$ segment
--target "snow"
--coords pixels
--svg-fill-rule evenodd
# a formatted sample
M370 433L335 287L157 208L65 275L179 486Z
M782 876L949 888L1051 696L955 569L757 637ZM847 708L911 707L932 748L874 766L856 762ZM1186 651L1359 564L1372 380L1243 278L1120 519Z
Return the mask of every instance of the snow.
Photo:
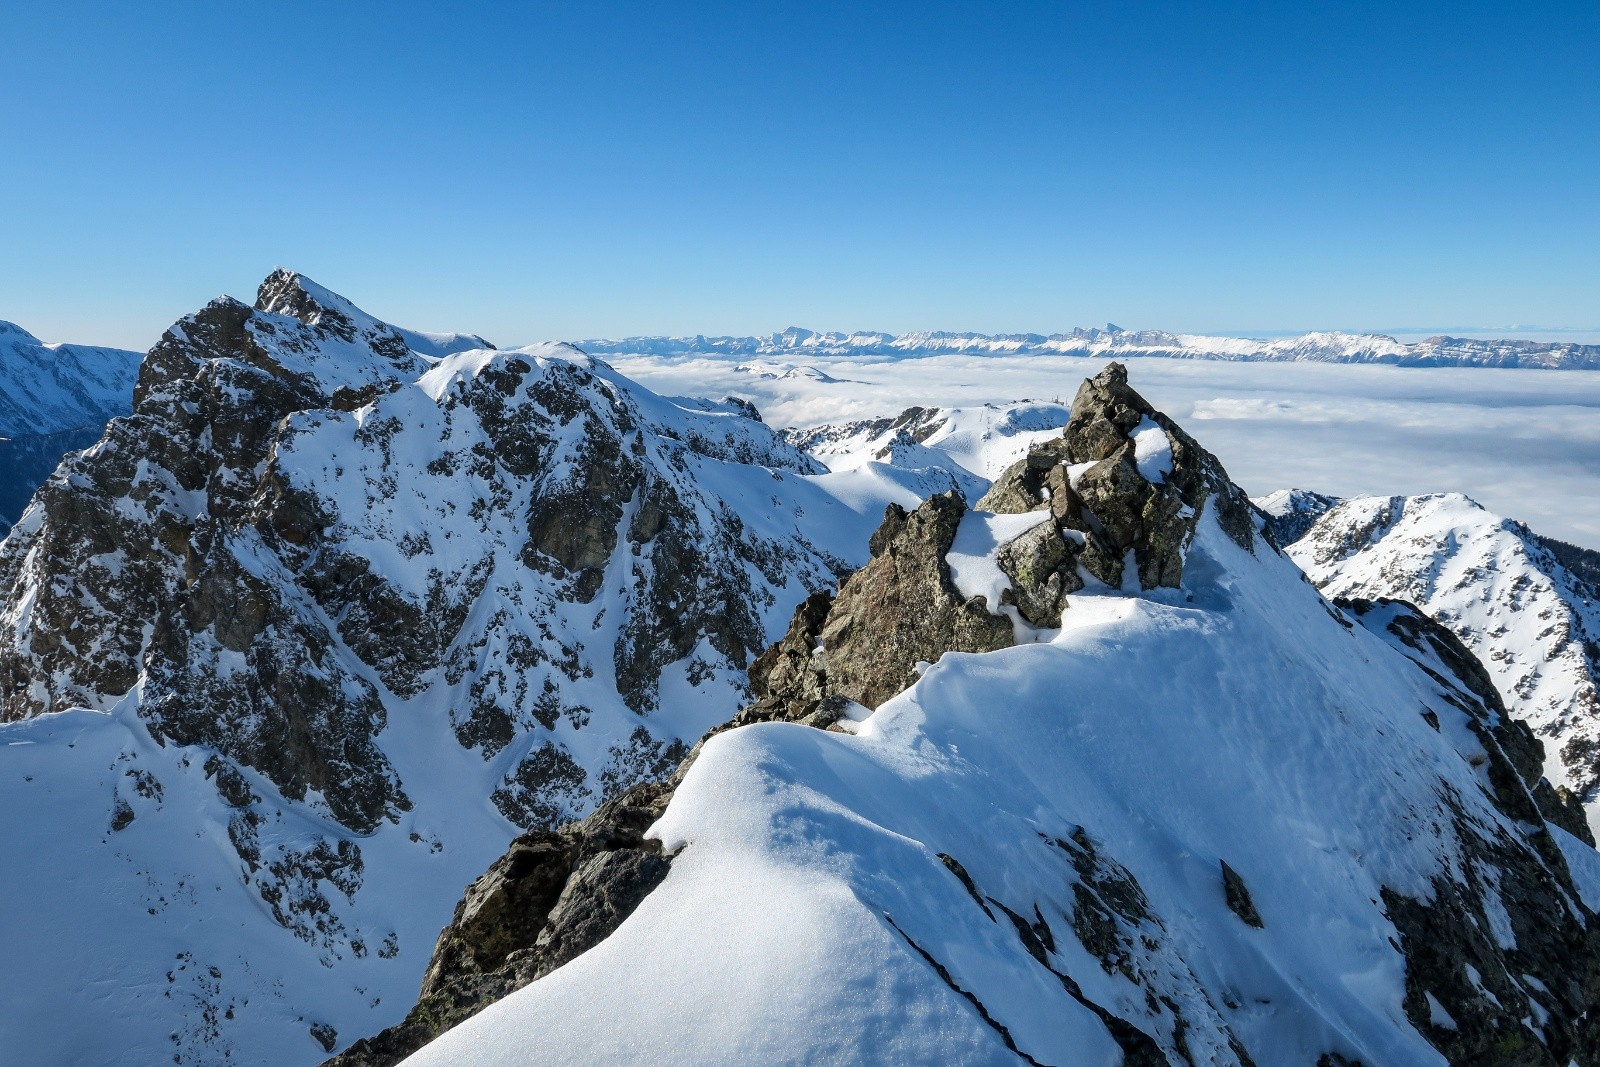
M1551 826L1551 833L1560 846L1585 906L1592 911L1600 912L1600 853L1564 830Z
M1001 614L1001 592L1010 587L1011 582L998 565L996 554L1001 546L1051 518L1048 509L1020 514L996 514L971 510L962 519L951 548L946 557L954 583L964 597L984 596L991 614Z
M761 356L754 365L766 372L784 358L923 358L939 355L1130 358L1160 357L1217 361L1405 364L1409 366L1600 367L1600 345L1438 337L1407 344L1386 335L1323 331L1269 340L1172 333L1159 330L1125 330L1110 324L1104 329L1077 329L1065 334L986 334L925 331L894 335L871 331L822 333L796 328L763 337L638 337L580 342L585 349L600 353L646 353L663 358Z
M102 425L111 417L128 412L141 353L117 349L67 344L46 344L14 324L0 321L0 438L52 434L81 427Z
M1448 1030L1458 1030L1458 1025L1438 1001L1432 993L1425 991L1425 997L1429 1012L1429 1018L1432 1025Z
M730 406L661 398L566 344L423 354L370 349L365 335L304 344L299 322L261 313L248 326L276 364L333 389L379 384L375 397L356 412L317 408L290 415L273 458L278 477L328 510L325 540L382 575L390 594L415 604L461 604L465 617L453 645L472 657L466 674L434 667L413 682L361 659L298 583L295 570L248 526L217 547L330 634L322 662L379 694L388 725L374 739L412 805L364 836L338 826L317 794L293 801L247 768L264 866L249 868L231 843L241 814L220 799L204 748L154 742L143 726L142 694L73 693L86 709L0 726L0 855L31 858L0 869L0 897L9 903L1 979L18 993L0 1015L0 1047L21 1063L79 1062L313 1064L326 1056L308 1027L331 1025L341 1046L398 1021L413 1001L431 949L462 891L519 831L488 799L510 769L540 744L560 744L585 775L585 787L554 798L565 818L583 815L601 799L604 775L641 726L653 741L690 743L737 711L747 692L744 674L709 640L662 670L659 708L645 716L621 702L614 652L634 611L635 570L652 565L652 545L632 554L622 536L592 602L583 604L521 558L533 485L461 460L495 444L463 395L492 376L521 375L505 407L537 408L536 390L557 379L576 382L598 417L631 427L633 455L674 486L706 530L722 512L737 516L743 543L772 545L774 563L747 571L756 639L776 640L806 592L833 584L834 569L865 563L867 540L891 499L909 506L952 485L949 475L872 464L833 474ZM283 891L269 865L322 842L360 849L360 868L342 884L291 881L287 894L322 894L328 931L301 936L275 921L262 894ZM154 455L138 464L138 490L118 502L135 518L158 506L192 522L209 508L205 491L182 488ZM480 690L517 716L513 738L495 753L464 746L455 728ZM553 425L537 478L560 480L590 429L584 419ZM191 652L224 676L243 671L245 660L197 635ZM26 588L3 612L7 630L26 631L38 589ZM528 709L547 680L556 686L562 711L544 723ZM571 678L546 660L517 661L526 646L574 656ZM244 362L217 360L218 387L263 371ZM373 334L393 329L347 304L327 304ZM30 553L25 571L49 581L48 561ZM135 774L160 783L158 796L134 791ZM111 820L124 803L136 818L115 832ZM18 527L30 536L44 518L36 508ZM68 1036L40 1019L80 1020ZM108 552L94 564L115 571L123 556ZM632 500L618 522L625 531L640 503Z
M948 653L850 733L757 724L718 735L705 748L653 832L677 858L665 883L598 949L473 1017L406 1062L497 1067L533 1063L1016 1062L976 1010L939 977L927 957L984 1007L1040 1063L1118 1063L1101 1029L1049 971L1070 974L1094 1003L1113 1005L1147 1031L1168 1034L1172 1018L1081 947L1071 931L1076 881L1069 843L1075 831L1130 874L1149 908L1129 964L1190 1020L1189 1043L1198 1060L1228 1056L1215 1025L1226 1022L1258 1063L1308 1063L1331 1049L1364 1063L1443 1063L1403 1016L1404 964L1380 901L1381 886L1427 899L1429 874L1460 862L1441 792L1453 792L1473 817L1512 831L1453 736L1468 736L1463 714L1441 699L1436 683L1363 627L1346 631L1293 567L1275 554L1250 557L1221 534L1208 512L1196 542L1219 568L1190 590L1200 603L1225 579L1233 606L1188 607L1161 598L1079 594L1066 614L1073 624L1049 641L982 655ZM1218 866L1225 860L1246 881L1265 926L1247 928L1226 908ZM1054 945L1043 967L1027 954L1000 905L1054 930ZM939 855L954 857L987 902L980 908ZM1436 733L1414 710L1463 719Z
M1219 1017L1241 1034L1259 1063L1311 1062L1331 1048L1367 1062L1438 1063L1399 1010L1402 971L1376 887L1427 895L1427 875L1457 862L1438 807L1441 780L1488 825L1501 817L1482 803L1475 738L1424 677L1368 632L1341 628L1285 560L1243 554L1204 517L1181 595L1091 588L1072 598L1061 627L991 656L947 655L876 713L855 706L838 733L774 724L726 732L709 743L655 833L678 854L668 880L609 941L454 1031L416 1063L866 1061L1016 1063L964 992L993 1009L1018 1046L1045 1063L1119 1063L1102 1025L1025 952L997 904L1046 918L1056 935L1048 965L1155 1033L1172 1020L1083 949L1071 932L1077 874L1064 844L1080 826L1104 856L1132 872L1151 905L1133 963L1195 1022L1198 1048ZM497 578L471 606L469 632L508 612L511 634L537 638L541 623L592 644L594 674L563 689L590 717L525 731L491 760L459 743L451 726L467 685L433 677L401 697L338 640L326 651L382 692L389 724L377 741L404 783L414 809L360 841L365 880L351 894L322 883L344 936L309 944L273 921L228 839L234 817L203 770L207 752L153 742L137 716L138 692L0 728L0 855L29 857L0 871L12 1006L0 1015L0 1047L20 1061L314 1063L323 1056L307 1027L335 1025L341 1045L397 1020L414 998L424 961L461 890L516 832L484 798L511 765L548 737L593 772L641 720L618 702L610 655L627 614L630 559L612 559L594 603L575 606L520 566L527 495L514 496L479 530L460 519L490 488L473 474L433 475L434 460L488 443L454 401L482 375L525 361L530 382L577 365L645 427L650 454L693 440L682 471L704 513L723 503L754 537L798 547L783 577L759 581L761 628L776 638L824 553L858 566L883 509L957 487L969 498L1067 421L1062 396L1101 365L1061 350L1012 360L921 352L967 351L953 335L789 335L806 361L623 355L617 369L565 344L496 352L479 336L397 330L317 286L322 299L364 328L396 330L411 355L380 364L360 342L281 353L283 365L328 387L395 384L359 411L301 413L276 459L287 482L337 505L336 539L414 601L459 588L486 559ZM1591 483L1600 375L1455 369L1442 378L1372 367L1198 362L1151 356L1139 365L1140 388L1177 414L1204 419L1207 441L1250 478L1297 479L1296 463L1349 480L1406 477L1541 486L1539 500ZM1417 595L1479 630L1496 683L1554 724L1578 679L1544 633L1568 590L1534 554L1478 529L1482 510L1462 497L1393 541L1380 529L1364 544L1396 553L1338 564L1355 591L1408 574ZM716 651L706 643L664 671L654 734L690 742L739 706L744 678L728 666L692 678L689 664ZM998 546L1049 516L968 514L948 558L958 589L999 606ZM1182 337L1145 343L1111 329L1104 345L1253 360L1396 354L1373 339L1323 338L1267 349ZM291 804L253 775L274 849L340 836L316 800ZM652 394L632 376L670 391L756 396L771 422L823 428L814 463L726 404ZM1248 930L1226 908L1217 871L1222 859L1244 876L1267 928ZM1172 472L1171 440L1150 421L1135 431L1138 469L1153 482ZM1556 830L1586 903L1600 907L1600 858ZM1555 533L1600 529L1600 506L1568 492ZM294 587L258 542L235 546L251 574ZM1467 578L1486 574L1517 613L1489 612ZM994 922L938 857L956 856L985 894ZM887 415L913 401L931 409L903 427L844 419ZM204 496L161 484L176 510L203 512ZM133 791L136 770L163 783L158 798ZM554 468L580 443L577 427L559 440ZM1417 702L1439 710L1441 732L1421 726ZM114 834L109 822L120 801L137 817ZM0 346L38 343L0 323ZM992 350L1020 354L1035 343L1012 338ZM1504 943L1511 927L1491 906L1493 933ZM398 428L382 451L370 439L386 424ZM25 626L33 595L9 606ZM506 635L482 654L504 659Z
M1173 460L1171 443L1164 429L1147 415L1130 433L1135 446L1135 463L1140 474L1148 483L1161 484L1173 470Z

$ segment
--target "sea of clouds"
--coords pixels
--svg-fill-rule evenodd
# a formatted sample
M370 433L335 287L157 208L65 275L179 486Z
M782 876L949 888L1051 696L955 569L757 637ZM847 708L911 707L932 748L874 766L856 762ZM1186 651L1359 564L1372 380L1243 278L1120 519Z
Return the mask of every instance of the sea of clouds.
M1466 368L1405 368L1377 365L1273 364L1140 358L1128 361L1131 383L1220 457L1234 478L1254 496L1291 485L1338 495L1464 492L1497 513L1524 521L1538 532L1600 550L1600 373ZM900 360L812 359L803 364L837 381L782 375L797 362L739 364L728 359L607 356L620 371L658 391L678 395L737 395L754 401L772 425L805 426L890 414L910 406L965 406L1025 399L1071 399L1081 379L1100 371L1106 361L1076 357L930 357Z

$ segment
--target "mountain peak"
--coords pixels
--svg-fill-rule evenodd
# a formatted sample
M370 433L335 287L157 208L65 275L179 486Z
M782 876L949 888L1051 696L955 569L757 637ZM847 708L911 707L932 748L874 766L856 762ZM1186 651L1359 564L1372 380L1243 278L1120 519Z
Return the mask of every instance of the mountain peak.
M293 317L308 325L322 325L350 339L358 327L371 324L375 320L345 298L299 273L280 267L269 274L259 287L255 307L259 311Z

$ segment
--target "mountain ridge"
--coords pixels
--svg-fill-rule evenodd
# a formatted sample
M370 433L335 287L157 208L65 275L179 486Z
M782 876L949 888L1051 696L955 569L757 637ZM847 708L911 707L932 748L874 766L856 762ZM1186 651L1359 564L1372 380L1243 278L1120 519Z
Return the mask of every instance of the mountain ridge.
M1126 330L1109 323L1105 328L1077 328L1062 334L986 334L970 332L924 331L895 334L871 331L818 332L796 327L763 336L647 336L579 341L579 348L598 354L637 354L673 358L708 357L741 359L794 356L915 358L936 355L1068 355L1101 358L1153 357L1239 361L1365 363L1407 366L1468 366L1547 369L1600 369L1600 345L1561 341L1485 340L1440 335L1408 344L1386 335L1324 331L1271 340L1175 333L1159 330Z
M415 1067L471 1062L482 1067L530 1062L941 1062L964 1064L1593 1063L1590 1006L1600 997L1600 976L1587 949L1600 936L1600 857L1561 827L1574 814L1554 792L1539 788L1539 742L1508 714L1469 652L1444 628L1397 600L1328 603L1263 534L1264 523L1211 456L1128 388L1119 366L1083 385L1063 437L1040 443L997 478L981 505L970 509L956 492L931 497L912 512L891 506L871 540L873 558L831 597L813 597L763 659L766 695L730 728L713 731L673 778L670 795L641 795L642 816L632 832L613 835L607 858L572 865L557 904L540 905L509 953L474 916L505 898L558 897L526 839L474 886L441 939L434 972L460 983L435 992L467 995L441 1019L421 1004L414 1026L476 1012L405 1061ZM593 915L617 898L591 949L554 970L533 965L577 915ZM386 1065L405 1047L385 1044L392 1034L335 1062ZM617 894L590 871L653 869ZM480 945L493 976L462 965ZM577 829L586 841L613 833L601 822Z

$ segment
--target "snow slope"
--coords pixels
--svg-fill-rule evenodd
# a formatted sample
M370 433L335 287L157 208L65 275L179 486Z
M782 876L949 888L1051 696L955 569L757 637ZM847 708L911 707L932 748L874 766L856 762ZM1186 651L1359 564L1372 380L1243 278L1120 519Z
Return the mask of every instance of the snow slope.
M66 344L46 344L12 323L0 321L0 438L48 434L91 425L100 425L130 409L132 393L141 353L116 349Z
M1361 625L1330 608L1285 557L1241 549L1205 512L1179 588L1129 595L1091 586L1073 597L1054 638L980 655L949 653L847 734L784 724L749 725L711 738L652 833L676 856L665 882L599 947L465 1022L407 1061L413 1067L607 1063L784 1063L1115 1064L1123 1061L1110 1015L1150 1037L1168 1062L1429 1064L1445 1061L1407 1015L1435 991L1409 990L1393 908L1439 899L1442 885L1486 887L1481 921L1503 945L1531 944L1531 927L1508 922L1482 843L1526 856L1544 831L1510 818L1495 804L1473 715L1436 660L1424 672L1385 628L1393 609L1377 607ZM1547 985L1484 965L1478 996L1537 1003ZM1468 1008L1440 986L1440 1012Z
M1478 366L1582 369L1600 369L1600 345L1518 340L1483 340L1439 335L1409 345L1386 335L1314 332L1291 338L1264 340L1171 333L1158 330L1127 331L1109 323L1105 328L1077 329L1065 334L984 334L922 331L896 335L871 331L818 333L796 327L762 337L637 337L579 342L585 350L600 354L645 354L673 358L707 356L720 358L857 357L913 358L943 354L1006 356L1027 355L1065 355L1119 359L1143 356L1189 359L1278 362L1384 363L1412 366ZM783 373L781 368L774 372L758 366L759 373Z
M1366 497L1343 501L1325 511L1288 552L1328 596L1404 599L1413 603L1453 631L1483 662L1512 713L1531 724L1546 744L1546 777L1584 798L1592 827L1600 822L1600 592L1562 566L1524 525L1496 515L1460 493L1411 497Z

